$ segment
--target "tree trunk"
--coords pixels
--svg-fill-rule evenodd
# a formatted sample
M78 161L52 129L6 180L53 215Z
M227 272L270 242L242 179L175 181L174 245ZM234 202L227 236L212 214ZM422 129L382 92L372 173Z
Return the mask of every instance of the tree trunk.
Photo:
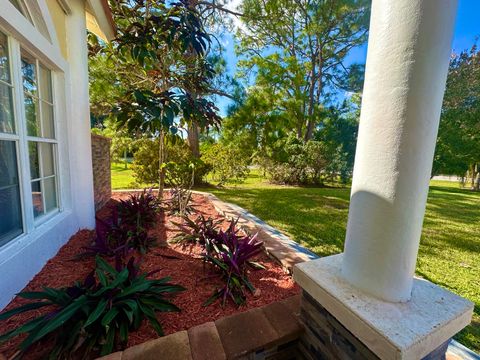
M475 164L472 164L470 167L471 186L471 189L474 190L475 190L475 179L476 177Z
M198 159L200 158L199 139L199 129L195 121L192 121L188 126L188 143L191 151L194 157L194 158Z
M165 161L165 146L164 142L165 136L164 137L164 132L163 129L160 133L159 140L159 191L158 196L161 200L163 197L164 186L165 178L165 169L163 165Z
M124 153L124 169L126 170L128 169L127 156L127 151L125 148Z
M306 142L312 138L315 124L315 120L313 119L314 109L314 101L316 77L315 74L315 63L316 62L312 61L312 69L311 76L309 93L308 116L307 127L304 140Z
M480 172L479 165L478 163L474 165L475 172L474 173L474 189L475 191L479 191L480 189Z

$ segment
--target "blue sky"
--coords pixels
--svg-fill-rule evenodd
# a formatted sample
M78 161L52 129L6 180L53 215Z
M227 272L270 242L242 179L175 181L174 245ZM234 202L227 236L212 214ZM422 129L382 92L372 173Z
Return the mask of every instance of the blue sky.
M459 0L459 5L457 15L454 37L452 48L453 52L459 52L472 46L480 35L480 0ZM231 34L226 34L223 38L224 45L226 48L226 56L229 73L233 75L236 70L236 65L237 59L234 52L234 40ZM356 62L365 63L367 49L366 45L359 48L353 49L349 57L349 62ZM229 101L224 98L218 98L217 106L219 106L222 115L225 115ZM234 4L240 2L233 0Z

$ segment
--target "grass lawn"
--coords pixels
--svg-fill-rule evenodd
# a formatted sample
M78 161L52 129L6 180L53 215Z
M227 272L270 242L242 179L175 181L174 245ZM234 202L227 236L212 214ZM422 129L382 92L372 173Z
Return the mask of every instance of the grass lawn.
M458 183L443 181L432 181L430 189L417 266L417 274L454 292L469 299L475 303L474 322L455 338L475 351L480 353L480 194L458 188ZM237 204L288 235L293 239L321 256L331 255L342 251L347 220L350 188L324 188L281 186L268 184L260 174L253 172L243 184L221 188L198 189L212 192L222 200ZM113 178L117 176L116 171L111 174ZM113 183L118 184L119 180L113 179Z
M130 167L132 165L128 164L125 170L125 163L111 163L112 183L112 189L115 190L122 189L126 189L141 188L147 186L144 184L136 184L133 176L133 172Z

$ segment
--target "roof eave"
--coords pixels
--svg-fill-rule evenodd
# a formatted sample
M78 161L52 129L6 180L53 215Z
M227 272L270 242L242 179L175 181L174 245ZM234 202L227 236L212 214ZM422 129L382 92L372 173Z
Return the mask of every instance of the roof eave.
M92 12L92 14L95 18L101 31L102 31L105 36L105 40L110 41L115 38L116 34L116 27L110 7L107 0L87 0L88 5Z

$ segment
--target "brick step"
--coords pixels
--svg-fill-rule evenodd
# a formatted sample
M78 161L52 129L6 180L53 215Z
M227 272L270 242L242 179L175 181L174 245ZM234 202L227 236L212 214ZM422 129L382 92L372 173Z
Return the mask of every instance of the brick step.
M299 320L300 304L300 294L279 302L275 302L265 306L229 316L191 328L187 331L182 331L128 348L124 351L111 354L98 359L105 360L151 360L155 359L168 360L212 360L249 359L253 360L268 359L284 360L297 359L297 341L304 330Z

